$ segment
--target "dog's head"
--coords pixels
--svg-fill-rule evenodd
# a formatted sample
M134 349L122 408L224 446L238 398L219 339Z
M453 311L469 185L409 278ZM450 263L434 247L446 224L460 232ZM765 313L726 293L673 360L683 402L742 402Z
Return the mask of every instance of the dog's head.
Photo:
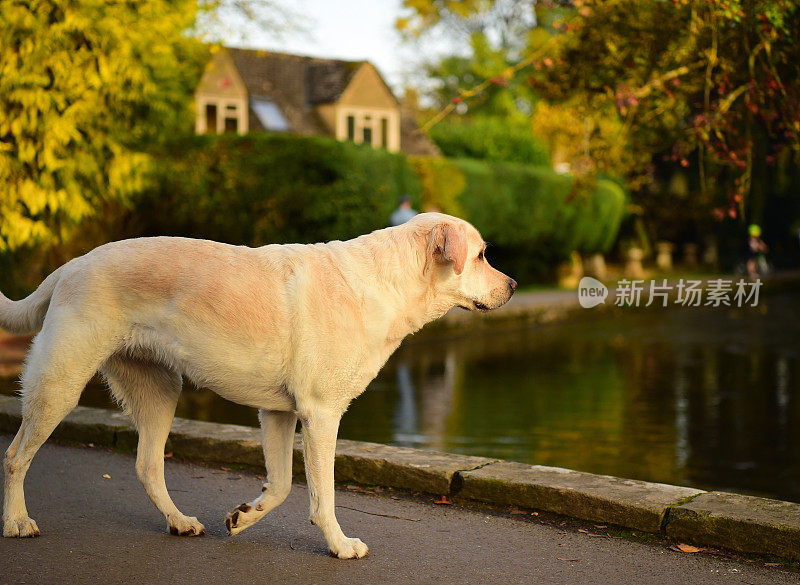
M422 241L426 247L423 273L429 278L438 296L446 298L452 306L457 306L474 311L486 311L500 307L510 299L517 286L516 281L490 266L485 256L486 244L477 230L466 221L440 213L425 213L417 216L409 222L417 225L423 237Z

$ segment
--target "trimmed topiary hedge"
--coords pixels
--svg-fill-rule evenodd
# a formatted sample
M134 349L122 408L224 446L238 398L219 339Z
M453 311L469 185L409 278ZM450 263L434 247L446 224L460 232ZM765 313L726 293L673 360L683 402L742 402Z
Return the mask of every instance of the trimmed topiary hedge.
M610 180L600 179L592 184L581 184L570 176L558 174L546 167L462 159L443 159L410 157L412 167L422 179L422 201L446 212L461 216L473 223L487 240L496 246L489 254L502 267L524 280L542 276L555 263L568 257L573 249L583 253L607 252L613 244L625 211L627 197L623 189Z
M416 209L436 209L470 220L494 246L489 253L491 262L523 283L547 275L554 263L567 258L572 249L588 253L608 250L615 240L625 205L625 192L613 182L600 180L594 186L582 185L545 167L464 159L413 157L324 138L273 134L254 134L245 136L195 136L176 139L158 154L158 163L149 188L126 204L109 202L98 216L84 222L73 238L50 249L21 250L0 257L0 289L17 296L36 287L47 273L63 262L108 241L147 235L179 235L253 246L269 243L308 242L347 239L385 226L401 194L410 196Z
M254 134L246 136L200 136L176 142L158 167L154 188L139 199L133 212L144 234L163 233L212 239L254 246L275 242L310 242L350 238L385 226L401 195L409 195L418 205L419 183L404 156L385 151L317 137L305 138L282 134Z
M540 276L545 267L567 257L573 249L585 253L606 252L614 242L625 208L625 192L609 180L599 180L593 185L583 185L546 167L475 160L432 157L407 157L378 149L316 137L305 138L283 134L254 134L242 137L229 135L192 137L173 144L160 162L154 188L139 198L130 213L136 235L167 234L206 238L255 246L273 242L308 242L345 239L386 226L400 195L410 195L417 209L436 209L470 220L497 249L492 251L508 269Z
M430 128L429 135L439 148L444 156L451 158L468 158L491 161L511 162L548 167L550 163L550 156L544 143L532 134L529 126L509 124L507 120L500 118L487 117L474 119L468 122L450 121L443 121Z

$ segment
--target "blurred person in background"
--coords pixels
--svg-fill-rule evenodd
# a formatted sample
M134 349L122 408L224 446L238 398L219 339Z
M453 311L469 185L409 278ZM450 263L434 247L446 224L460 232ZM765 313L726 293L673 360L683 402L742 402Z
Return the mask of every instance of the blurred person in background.
M747 268L748 275L750 279L755 280L766 273L767 267L765 255L768 251L768 247L761 237L761 227L755 224L751 224L748 229Z
M406 195L404 195L400 198L398 208L390 215L390 226L396 226L401 225L417 215L417 212L412 208L410 198Z

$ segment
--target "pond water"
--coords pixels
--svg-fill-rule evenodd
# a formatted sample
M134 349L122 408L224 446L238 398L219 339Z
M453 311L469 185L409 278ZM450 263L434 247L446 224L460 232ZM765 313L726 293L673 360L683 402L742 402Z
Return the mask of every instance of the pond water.
M760 307L642 309L602 313L590 312L571 322L512 329L507 327L451 334L424 331L406 341L365 393L355 401L344 417L339 437L487 456L632 478L740 492L800 502L800 295L783 293L761 298ZM189 389L182 394L177 416L257 426L256 411L224 401L208 391ZM111 407L104 389L94 382L83 395L82 405ZM6 378L0 391L12 393L15 384Z

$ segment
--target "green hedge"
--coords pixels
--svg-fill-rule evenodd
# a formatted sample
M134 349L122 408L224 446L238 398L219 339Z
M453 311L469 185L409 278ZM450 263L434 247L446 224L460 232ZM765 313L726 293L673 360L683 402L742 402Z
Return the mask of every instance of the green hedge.
M140 198L133 212L142 233L165 233L212 239L255 246L273 242L310 242L350 238L385 226L400 196L406 194L418 203L419 184L407 161L402 155L322 138L303 138L281 134L253 134L246 136L210 136L194 137L172 145L157 170L156 187Z
M592 186L578 185L572 177L558 174L546 167L461 159L404 156L377 149L321 138L303 138L281 134L255 134L247 136L197 136L173 144L161 159L154 189L140 197L130 215L136 235L164 233L206 238L255 246L273 242L309 242L349 238L385 226L401 195L410 195L417 208L435 208L471 220L489 241L513 254L523 252L548 262L567 257L572 250L588 253L606 252L613 243L625 208L625 192L613 182L602 179Z
M147 235L179 235L256 246L268 243L311 242L350 238L385 226L401 195L409 195L417 209L433 208L469 219L495 247L489 253L493 263L522 282L545 277L554 264L576 250L587 253L607 251L614 241L624 212L625 192L611 181L600 180L593 186L577 185L572 178L562 176L545 167L462 159L410 157L323 138L312 138L278 134L256 134L245 136L206 136L178 138L157 155L158 163L149 189L128 204L108 203L98 216L81 224L76 237L50 249L23 249L0 257L0 290L17 296L36 287L44 276L61 263L107 241Z
M430 137L437 145L446 158L467 158L492 161L513 162L547 167L550 163L550 158L545 144L532 134L529 125L512 125L506 119L488 117L475 119L467 122L443 121L433 126L428 132Z
M613 181L601 179L592 184L581 184L570 176L558 174L546 167L461 159L440 159L412 157L410 162L422 180L422 198L444 211L460 215L472 222L495 248L488 253L497 260L498 266L512 272L522 281L540 278L548 273L556 262L566 259L573 250L585 253L608 252L614 242L625 212L627 197L625 191ZM439 188L443 184L450 189Z
M466 215L490 238L498 244L509 247L520 245L533 246L545 243L555 248L554 255L567 256L573 249L584 253L607 252L613 242L623 216L626 200L624 191L611 181L599 180L593 185L580 185L571 177L558 174L548 168L498 163L490 165L468 160L459 160L454 162L465 175L465 188L459 199Z

